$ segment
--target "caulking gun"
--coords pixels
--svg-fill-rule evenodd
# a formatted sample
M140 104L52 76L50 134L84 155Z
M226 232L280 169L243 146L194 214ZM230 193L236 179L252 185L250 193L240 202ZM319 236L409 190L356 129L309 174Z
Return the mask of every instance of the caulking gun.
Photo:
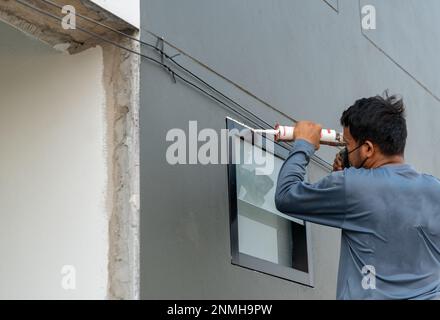
M262 133L267 134L274 135L276 141L290 141L294 140L294 133L295 127L289 126L284 126L276 125L274 129L252 129L256 133ZM334 130L326 129L321 130L321 138L320 142L322 145L339 146L344 146L347 144L343 140L343 134Z

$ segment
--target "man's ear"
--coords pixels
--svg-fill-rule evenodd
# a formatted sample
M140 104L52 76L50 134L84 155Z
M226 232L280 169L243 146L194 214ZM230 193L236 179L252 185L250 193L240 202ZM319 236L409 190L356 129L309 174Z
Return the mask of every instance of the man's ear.
M368 158L372 157L374 153L376 150L375 146L371 141L367 140L365 142L365 154Z

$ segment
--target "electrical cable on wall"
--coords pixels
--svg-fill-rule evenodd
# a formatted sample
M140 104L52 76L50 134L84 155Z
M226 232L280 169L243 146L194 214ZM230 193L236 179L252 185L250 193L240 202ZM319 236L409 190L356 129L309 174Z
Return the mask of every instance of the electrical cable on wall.
M173 49L177 51L191 60L214 74L261 103L274 111L296 123L298 121L293 118L267 102L255 95L251 92L240 85L229 79L204 63L197 59L192 56L168 41L149 30L143 28L142 32L146 32L169 46ZM166 54L163 50L158 47L136 38L93 19L83 15L76 13L75 16L79 17L87 21L98 25L106 29L146 46L150 47L155 50L161 53L180 68L190 73L190 71L181 65L176 61L174 59L175 56L171 57ZM49 0L39 0L59 9L63 7Z
M157 51L162 56L166 58L179 68L186 72L212 90L237 106L241 109L255 117L260 121L263 121L264 126L270 126L270 124L264 121L229 97L215 88L204 80L177 62L174 58L175 56L171 57L156 45L156 46L138 39L90 18L77 13L76 16L105 28L122 36L149 47ZM250 92L242 87L214 70L205 64L201 62L162 38L147 29L146 31L159 41L168 45L179 52L179 54L184 55L204 68L213 73L242 91L271 109L296 123L298 121L291 117ZM62 6L48 0L39 0L57 8L62 10Z
M153 49L161 55L162 61L160 61L141 53L126 47L79 26L76 26L76 29L87 34L92 37L112 45L126 51L139 56L162 67L171 74L172 78L176 83L176 78L214 100L236 114L240 116L259 128L271 127L271 125L226 95L215 88L203 79L174 60L174 57L169 56L164 50L158 47L160 42L165 43L184 55L233 85L239 89L285 117L297 123L297 121L238 85L199 61L175 46L166 41L162 38L149 31L146 31L155 37L158 41L156 46L138 39L108 26L88 17L75 13L75 16L91 22L129 39ZM232 107L194 83L188 80L163 62L163 58L165 58L179 68L220 96L233 104L249 115L250 117ZM22 0L15 1L41 14L45 15L61 22L62 18L55 15L42 9L32 5ZM313 161L327 169L331 170L333 165L316 155L312 156ZM46 0L39 0L45 3L61 9L62 7L52 1ZM292 144L281 140L279 144L287 145L289 150L292 148ZM251 120L252 117L257 120Z

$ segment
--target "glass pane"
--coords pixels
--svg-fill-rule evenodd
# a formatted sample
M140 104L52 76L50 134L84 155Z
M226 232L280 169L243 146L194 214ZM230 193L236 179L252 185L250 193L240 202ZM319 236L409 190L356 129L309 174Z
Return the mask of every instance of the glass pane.
M253 158L252 151L260 147L253 146L248 142L241 140L241 149L242 161L236 164L238 224L239 251L248 255L278 264L290 267L293 267L293 252L294 248L292 230L293 223L297 223L303 225L303 222L283 214L278 211L275 206L274 199L278 174L284 161L277 157L273 157L274 169L272 173L267 175L256 175L256 168L259 166L254 163Z
M271 154L269 158L273 160L273 170L271 174L267 175L256 175L256 168L261 168L261 165L256 165L253 159L253 153L258 147L253 145L246 141L240 140L242 155L241 160L236 166L237 196L239 200L243 201L265 210L281 217L303 225L303 221L289 216L282 213L276 209L274 200L278 175L284 160ZM306 181L308 178L306 175Z

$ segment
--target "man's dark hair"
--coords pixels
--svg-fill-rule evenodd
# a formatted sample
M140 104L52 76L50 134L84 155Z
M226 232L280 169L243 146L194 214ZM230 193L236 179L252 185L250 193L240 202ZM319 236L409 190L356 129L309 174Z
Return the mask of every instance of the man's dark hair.
M353 105L343 112L341 119L341 125L348 128L352 136L358 143L362 143L368 140L378 145L382 153L389 156L394 155L403 155L405 148L407 136L407 130L403 100L395 95L389 96L386 90L383 96L378 96L357 100Z

